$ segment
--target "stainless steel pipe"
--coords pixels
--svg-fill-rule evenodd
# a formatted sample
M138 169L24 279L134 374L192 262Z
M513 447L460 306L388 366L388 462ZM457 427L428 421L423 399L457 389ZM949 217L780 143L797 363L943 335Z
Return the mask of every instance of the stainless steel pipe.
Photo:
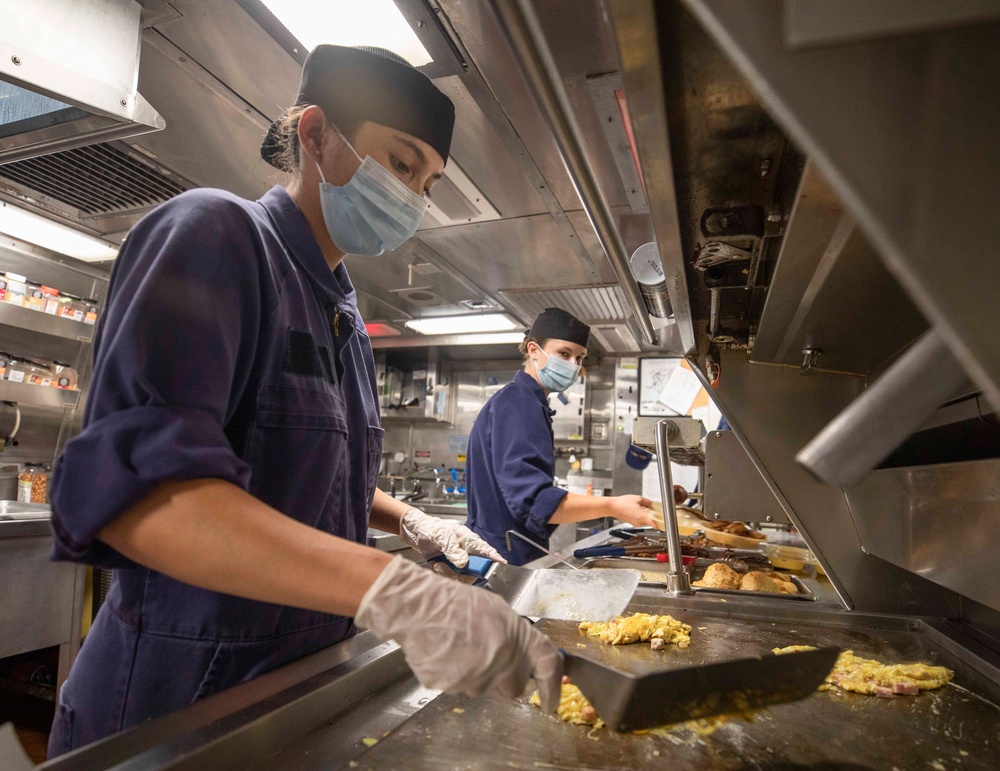
M631 273L628 255L606 199L601 190L594 170L586 154L581 132L573 114L563 83L543 33L531 0L494 0L491 4L520 68L553 132L560 155L590 221L613 267L644 341L652 345L656 344L655 334L644 302Z
M911 435L944 403L955 396L967 381L966 373L938 333L932 329L926 333L868 389L859 396L798 453L796 460L824 482L843 487L855 484L886 458Z
M672 476L670 464L668 432L672 426L676 434L677 428L670 420L659 420L656 429L656 451L659 468L659 477L664 517L664 527L666 531L670 566L666 579L668 593L676 595L693 593L688 576L684 569L680 541L676 506L674 500Z

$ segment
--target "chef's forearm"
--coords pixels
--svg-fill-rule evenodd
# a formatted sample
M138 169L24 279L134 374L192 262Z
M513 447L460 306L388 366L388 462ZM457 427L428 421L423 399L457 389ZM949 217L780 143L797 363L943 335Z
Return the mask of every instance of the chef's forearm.
M194 586L242 597L353 617L364 594L391 559L382 552L330 535L283 515L229 482L213 479L184 482L165 484L99 532L99 539L137 563Z
M600 496L590 496L571 493L567 494L548 522L553 525L578 522L605 517L613 516L612 499Z
M369 523L371 527L391 533L399 534L401 518L406 512L414 507L408 503L397 500L383 491L376 489Z

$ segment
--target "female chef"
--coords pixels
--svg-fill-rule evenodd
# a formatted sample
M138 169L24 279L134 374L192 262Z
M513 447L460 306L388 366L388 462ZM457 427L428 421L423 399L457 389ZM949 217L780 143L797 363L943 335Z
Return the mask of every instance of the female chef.
M548 308L536 318L520 347L525 368L515 374L514 380L493 395L478 415L470 435L467 463L468 527L505 556L512 565L521 565L543 554L519 538L512 538L508 551L505 534L512 529L547 548L549 538L556 525L610 516L636 526L653 527L650 501L637 495L597 497L572 494L555 486L555 456L549 393L565 391L576 382L587 350L590 327L560 308Z
M555 646L494 596L365 546L368 525L399 534L424 555L443 553L461 566L472 552L489 556L494 552L463 527L428 516L376 490L382 445L373 357L343 257L376 258L412 236L427 206L425 197L449 158L454 106L426 77L402 61L365 50L320 45L306 60L296 104L270 131L261 156L294 175L286 188L276 186L255 203L210 188L185 192L147 215L128 235L111 277L108 302L95 338L95 369L84 427L57 462L52 494L55 557L115 568L113 585L59 695L50 745L50 757L162 714L347 638L361 625L400 644L416 676L426 686L476 694L491 691L515 697L533 672L551 709L558 697L561 662Z

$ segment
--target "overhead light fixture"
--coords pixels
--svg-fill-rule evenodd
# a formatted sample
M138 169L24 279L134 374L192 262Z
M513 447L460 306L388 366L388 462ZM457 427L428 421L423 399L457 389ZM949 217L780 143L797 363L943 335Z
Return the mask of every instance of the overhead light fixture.
M88 262L97 262L115 259L119 250L104 241L54 221L4 202L0 202L0 232L15 238L47 249L60 254Z
M392 0L327 0L320 2L313 0L261 0L264 4L300 43L310 50L321 44L333 44L345 46L367 45L385 48L402 57L416 68L431 63L432 59Z
M497 332L507 332L517 329L518 325L505 314L490 314L434 317L406 321L405 326L421 334L428 335L463 334Z

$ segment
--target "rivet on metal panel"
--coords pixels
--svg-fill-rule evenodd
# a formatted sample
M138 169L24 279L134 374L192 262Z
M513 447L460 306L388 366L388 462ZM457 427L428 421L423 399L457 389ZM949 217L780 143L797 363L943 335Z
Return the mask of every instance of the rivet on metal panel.
M20 66L22 62L21 62L20 58L16 55L13 55L11 58L12 63L17 66Z
M766 519L767 522L773 522L773 516L769 515L767 515L765 519Z
M127 106L127 100L125 99L121 99L120 101L120 105L123 107Z
M717 512L716 511L713 515L714 519L718 520L719 518L720 520L720 514Z
M721 432L716 430L715 435L718 439L719 438L722 436Z

